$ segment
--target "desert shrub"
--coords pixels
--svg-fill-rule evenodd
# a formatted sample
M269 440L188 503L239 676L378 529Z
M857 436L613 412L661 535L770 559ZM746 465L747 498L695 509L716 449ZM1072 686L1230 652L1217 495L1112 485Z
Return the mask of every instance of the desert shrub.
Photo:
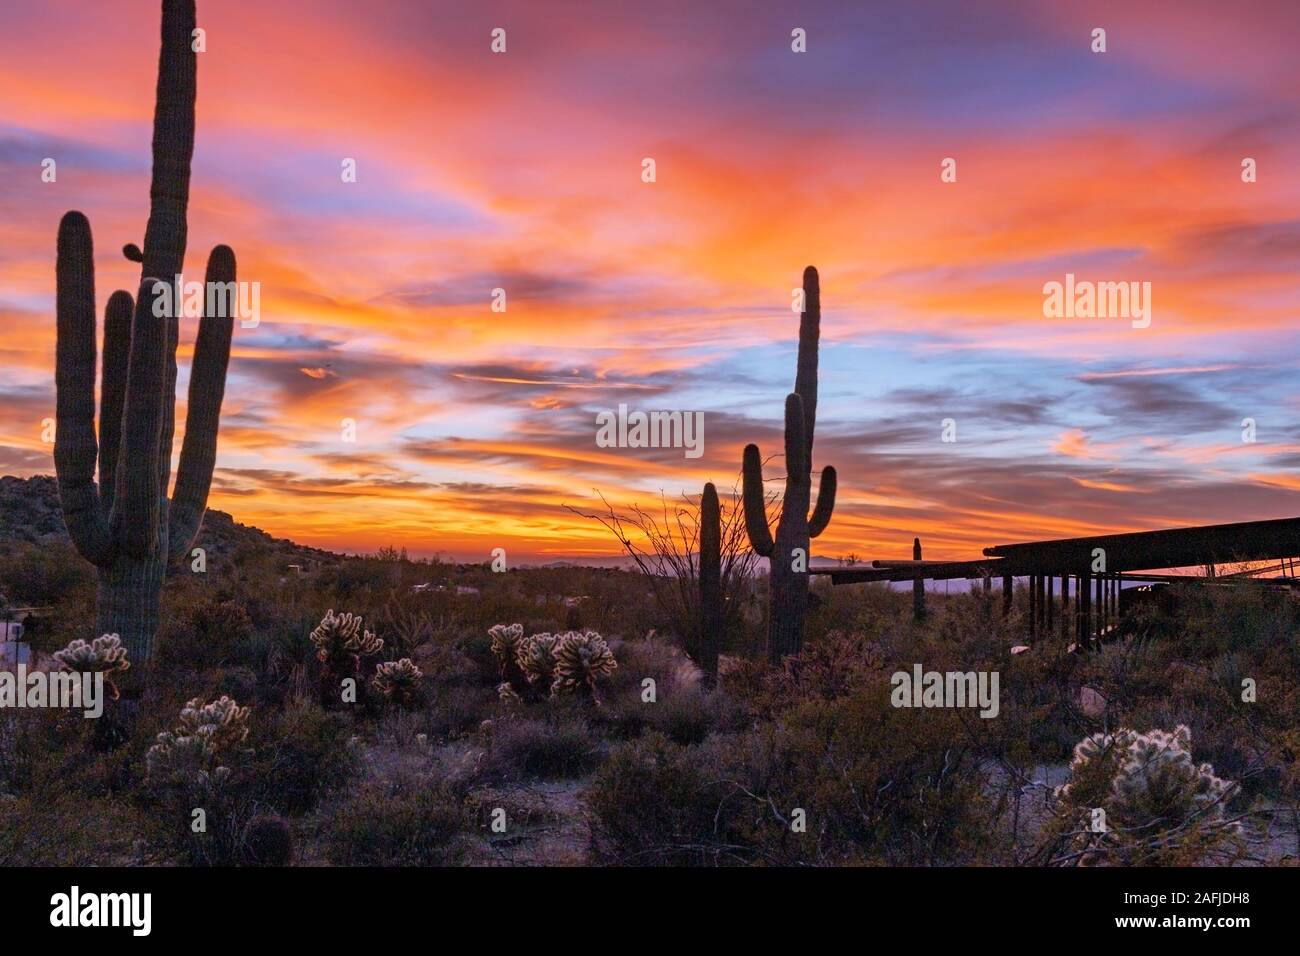
M253 631L251 619L240 602L232 599L205 598L195 605L186 606L175 616L165 616L158 640L155 659L157 666L172 671L195 672L227 665L248 665L253 662L251 642Z
M869 639L865 633L833 631L808 641L800 653L785 658L779 666L763 661L739 661L731 664L720 673L721 684L735 699L743 701L756 718L768 719L788 708L811 699L834 700L851 693L879 678L883 667L883 650L880 642Z
M396 779L372 780L361 783L332 808L324 824L327 858L337 866L426 866L453 864L464 850L466 825L462 795L450 788L413 775L403 775Z
M489 777L499 779L536 778L552 779L578 776L598 764L601 756L600 740L592 733L589 723L580 716L550 714L545 720L523 717L494 720L488 731L488 753L484 770Z
M14 606L56 606L67 599L70 592L94 589L93 569L80 559L71 544L60 541L52 541L38 545L20 542L10 544L0 555L0 590Z
M653 678L658 692L662 694L679 687L694 686L700 682L701 673L680 648L660 637L649 635L644 637L610 641L611 651L619 662L619 667L609 675L604 684L607 696L618 696L631 690L640 696L645 678Z
M1300 628L1300 603L1290 592L1247 585L1227 588L1179 587L1174 591L1175 611L1179 652L1185 657L1208 658L1236 650L1260 650L1291 640Z
M156 821L152 816L122 797L88 797L84 792L52 790L19 795L0 792L0 866L66 866L72 863L81 866L118 866L148 862L139 858L145 837L154 835Z
M430 737L443 738L456 737L472 730L497 710L496 693L489 689L456 685L438 687L424 709L420 714L424 730Z
M618 746L597 772L586 797L594 816L593 851L602 861L636 865L716 865L722 862L745 862L750 856L747 848L732 849L721 840L714 824L719 795L693 750L674 744L659 732L650 732L631 742Z
M1052 842L1050 862L1077 865L1115 864L1132 865L1190 864L1212 858L1232 858L1240 826L1226 814L1227 804L1237 790L1236 784L1217 777L1211 764L1192 761L1190 729L1180 724L1172 733L1156 729L1142 734L1122 727L1110 734L1094 734L1077 744L1068 782L1056 790L1059 818L1048 833Z
M723 691L708 692L698 685L679 689L657 698L654 703L641 704L646 725L662 733L672 741L679 744L699 744L716 730L731 731L739 730L744 724L744 714Z
M293 846L292 833L288 823L282 818L274 815L260 814L249 820L244 829L242 845L244 861L254 866L288 866L293 860Z
M1107 700L1130 701L1148 697L1165 696L1167 678L1166 665L1175 659L1167 643L1153 638L1135 638L1108 643L1085 657L1081 671L1082 679L1098 689Z
M258 801L283 813L300 813L312 808L323 794L342 785L357 770L355 758L347 745L351 732L351 722L342 714L325 710L309 699L290 702L284 711L259 726L249 778Z
M598 854L615 861L642 863L695 863L762 862L778 864L876 862L895 864L961 863L979 859L995 829L984 791L985 779L974 753L960 742L966 735L952 711L896 709L888 703L888 688L883 683L842 700L809 702L789 711L783 719L740 735L714 735L697 747L680 747L655 731L618 748L597 774L590 792ZM796 809L803 811L801 831Z

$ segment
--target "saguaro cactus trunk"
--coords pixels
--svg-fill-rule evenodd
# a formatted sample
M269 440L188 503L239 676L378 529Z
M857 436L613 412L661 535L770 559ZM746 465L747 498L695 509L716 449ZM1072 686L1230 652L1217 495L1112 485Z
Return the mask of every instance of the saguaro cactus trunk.
M699 554L700 617L697 662L703 672L705 686L716 686L719 652L725 622L721 575L721 516L718 496L713 483L706 483L702 494Z
M787 475L782 506L774 539L768 527L760 450L753 443L745 447L743 461L743 497L747 534L754 551L769 559L770 598L768 656L774 661L801 650L809 590L808 567L811 538L819 536L831 520L836 492L836 471L829 465L823 470L816 508L809 518L811 495L811 459L815 425L820 307L819 276L811 265L803 271L804 311L801 318L795 391L787 396L785 408L785 447Z
M154 123L151 203L143 250L127 244L125 256L142 264L142 280L135 302L127 291L115 291L106 305L98 441L95 416L96 329L93 250L89 221L81 212L67 212L59 226L57 261L56 433L54 458L65 522L76 549L98 569L97 633L118 633L132 663L142 664L148 659L159 622L159 596L168 561L187 555L203 518L215 459L217 432L233 328L233 315L204 314L199 327L190 384L187 422L174 492L169 501L175 409L176 360L181 294L171 283L181 274L186 244L186 214L194 136L196 57L191 45L196 21L194 0L163 0L162 37ZM218 245L209 256L205 287L236 282L234 252Z

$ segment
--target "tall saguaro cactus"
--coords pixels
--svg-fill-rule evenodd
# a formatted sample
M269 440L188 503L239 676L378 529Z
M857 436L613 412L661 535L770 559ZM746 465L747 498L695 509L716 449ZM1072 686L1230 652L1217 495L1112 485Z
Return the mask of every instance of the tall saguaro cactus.
M785 448L787 475L782 506L774 539L768 527L761 455L755 443L745 446L743 458L743 497L746 527L751 546L758 554L769 559L770 600L768 654L773 661L800 651L809 590L808 569L810 539L819 536L831 521L837 485L836 471L831 465L823 469L816 508L809 518L811 498L811 466L816 410L820 299L819 278L815 267L808 266L803 274L804 310L801 316L795 391L787 396L785 407Z
M700 599L699 642L696 657L703 674L705 687L716 686L719 654L725 623L724 600L722 586L722 541L720 505L715 486L711 482L705 484L701 500L699 543L699 582Z
M195 123L196 57L191 45L196 22L194 0L163 0L161 49L153 133L151 203L143 250L127 245L126 257L143 264L139 295L117 290L106 305L97 441L95 414L96 329L93 251L89 221L81 212L68 212L60 222L57 252L56 440L54 457L65 522L74 545L98 570L97 633L118 633L132 663L147 661L158 625L160 592L168 561L187 555L202 521L214 465L218 426L233 328L233 316L204 314L199 324L190 383L187 422L174 491L169 501L174 424L180 289L165 287L181 274L186 244L186 214ZM205 289L235 287L235 256L227 246L216 246L209 257Z

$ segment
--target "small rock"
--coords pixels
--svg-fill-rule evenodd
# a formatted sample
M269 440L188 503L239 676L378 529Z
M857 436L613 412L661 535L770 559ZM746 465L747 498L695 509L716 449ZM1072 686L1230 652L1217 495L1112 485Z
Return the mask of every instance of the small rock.
M1094 718L1102 717L1107 706L1107 700L1103 695L1093 688L1085 686L1080 689L1080 708L1085 715Z

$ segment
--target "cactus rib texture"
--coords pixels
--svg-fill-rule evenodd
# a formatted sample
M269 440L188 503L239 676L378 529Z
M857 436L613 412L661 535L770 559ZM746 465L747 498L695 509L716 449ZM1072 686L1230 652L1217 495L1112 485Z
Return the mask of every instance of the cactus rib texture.
M820 290L817 270L809 265L803 274L804 310L801 318L795 391L787 396L785 410L786 484L775 536L769 531L760 451L756 444L747 445L743 454L743 499L747 532L754 552L769 559L770 610L769 615L768 656L774 661L798 652L802 646L804 619L808 602L808 567L810 539L819 536L828 525L833 512L837 485L835 468L828 466L822 470L817 505L809 517L811 498L811 466L817 398L817 372L820 319Z
M138 297L117 290L106 303L97 440L95 406L96 331L93 248L89 222L81 212L67 212L59 226L57 261L56 434L54 458L65 522L74 545L98 570L97 633L117 633L131 660L147 663L158 624L159 596L168 561L187 554L201 525L211 480L234 318L205 314L200 321L190 385L187 422L174 495L168 500L175 415L176 353L179 335L179 289L166 289L182 271L186 245L186 215L195 124L196 56L190 44L196 21L194 0L164 0L153 143L151 202L143 252L128 244L127 257L143 264ZM227 246L216 246L208 262L207 282L235 283L235 256ZM157 299L168 291L171 307Z

